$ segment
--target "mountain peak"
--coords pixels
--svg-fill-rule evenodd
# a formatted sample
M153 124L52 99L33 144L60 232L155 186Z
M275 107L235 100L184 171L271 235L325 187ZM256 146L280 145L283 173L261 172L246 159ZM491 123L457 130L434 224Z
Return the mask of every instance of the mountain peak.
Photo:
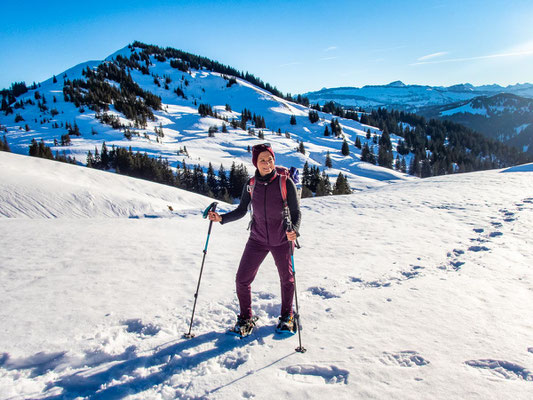
M402 81L399 80L392 82L385 86L390 87L405 87L408 85L405 85Z

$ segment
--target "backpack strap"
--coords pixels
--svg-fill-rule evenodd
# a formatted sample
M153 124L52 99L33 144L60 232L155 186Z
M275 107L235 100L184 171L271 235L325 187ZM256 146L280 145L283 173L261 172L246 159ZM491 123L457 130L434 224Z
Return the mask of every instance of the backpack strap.
M284 208L288 208L287 195L287 176L282 174L280 174L280 189L282 197L283 203Z
M250 213L250 222L249 222L247 230L250 230L253 222L253 215L252 204L253 194L256 182L255 181L255 176L253 176L249 181L247 185L247 190L250 195L250 201L247 208L249 213Z

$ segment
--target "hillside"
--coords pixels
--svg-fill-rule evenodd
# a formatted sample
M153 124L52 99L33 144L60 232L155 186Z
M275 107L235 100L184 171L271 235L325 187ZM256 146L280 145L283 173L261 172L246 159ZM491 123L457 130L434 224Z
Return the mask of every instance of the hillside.
M111 55L106 60L83 63L30 88L23 83L12 84L11 89L2 91L2 103L0 115L0 131L4 131L6 141L13 152L27 155L32 148L51 148L45 157L73 157L77 163L145 178L205 194L211 194L222 200L231 201L224 193L199 182L211 169L229 171L235 163L245 173L253 173L249 150L252 145L265 141L271 142L276 153L278 164L297 167L302 171L306 163L319 179L329 179L332 187L340 173L346 176L352 189L358 191L419 177L504 167L526 162L519 153L466 131L459 134L443 125L437 131L428 124L401 124L390 130L378 121L369 123L370 114L354 113L342 115L327 107L318 111L305 105L307 100L298 97L300 104L258 78L212 60L170 48L163 48L136 42ZM107 151L119 151L123 152L122 162L107 162ZM163 165L163 172L140 160L145 154ZM186 167L200 175L195 184L185 175ZM131 165L142 164L143 171L132 171ZM230 197L238 197L241 191L233 187ZM313 193L318 185L313 184L308 186ZM403 84L396 83L391 87L401 89ZM331 159L331 167L324 166Z
M405 174L360 162L361 151L355 147L356 136L365 144L367 131L380 134L379 129L346 119L339 119L343 133L338 137L324 137L324 130L335 117L326 113L319 113L319 121L310 123L308 108L275 95L265 89L273 88L248 74L244 74L250 81L225 73L237 71L200 57L170 49L164 49L137 43L118 51L101 62L90 61L74 67L7 101L12 101L0 115L0 122L12 151L21 154L27 154L32 139L41 140L53 151L72 156L80 163L86 164L88 151L100 150L104 141L110 150L113 146L127 148L167 160L174 170L185 162L189 165L200 165L205 173L210 162L215 169L222 165L228 172L233 162L245 164L250 174L253 170L248 147L263 141L272 141L279 164L302 168L306 162L311 166L323 168L328 150L334 166L326 171L333 183L340 171L347 176L353 189L359 190L409 178ZM342 156L341 149L344 139L350 144L350 156ZM305 154L296 152L300 142L305 143ZM211 109L204 114L198 112L202 103ZM400 139L393 135L391 141L394 146ZM254 121L253 117L261 117L261 124ZM290 123L291 115L295 117L296 125ZM249 82L253 81L265 87L255 85ZM228 133L222 132L224 124Z
M483 134L526 151L533 152L533 99L521 97L510 94L500 94L488 97L477 97L468 101L424 110L421 114L427 117L434 117L456 122Z
M254 313L260 317L258 329L248 340L238 340L223 333L235 321L238 305L234 290L234 276L247 236L247 218L228 225L213 225L193 330L197 336L189 341L180 337L187 329L208 225L200 214L210 199L152 183L70 165L0 152L0 233L2 237L0 279L0 399L121 398L140 399L333 398L448 399L528 399L533 381L533 343L531 339L533 287L530 227L533 223L533 164L502 170L443 176L389 185L351 195L302 199L301 245L294 256L306 354L294 353L297 337L280 340L274 333L280 304L279 281L272 259L267 258L253 285ZM95 207L87 211L87 198ZM13 202L5 198L15 192Z

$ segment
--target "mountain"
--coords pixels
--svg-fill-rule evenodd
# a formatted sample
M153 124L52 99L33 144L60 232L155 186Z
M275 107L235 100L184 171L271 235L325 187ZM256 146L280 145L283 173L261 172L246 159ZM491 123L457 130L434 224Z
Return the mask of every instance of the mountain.
M440 118L458 123L500 141L533 153L533 99L521 97L513 94L503 93L488 97L477 97L471 100L439 107L427 108L420 113L429 118Z
M453 121L482 134L524 151L533 152L533 132L530 127L533 119L533 110L531 106L533 99L533 84L518 84L505 87L493 85L474 86L470 84L460 84L447 87L439 87L412 85L405 85L401 80L382 86L365 86L361 88L331 88L305 94L311 102L322 104L332 101L340 105L373 109L381 107L414 113L430 118Z
M183 161L190 165L198 165L206 172L210 163L217 169L221 164L228 172L233 162L245 165L249 172L254 171L248 147L263 141L271 141L275 150L278 164L302 168L306 162L312 167L323 168L328 151L334 166L326 171L333 181L340 172L347 177L353 189L360 190L410 178L404 174L359 161L361 150L354 147L356 136L365 144L367 131L378 134L380 130L349 119L340 119L326 113L319 113L319 120L312 124L309 119L309 108L285 99L276 89L247 73L243 73L205 58L172 49L164 49L136 42L116 52L102 61L92 61L78 65L16 96L9 91L4 91L4 110L0 114L0 131L4 129L11 151L26 155L33 139L43 140L53 153L59 152L75 158L78 163L86 164L88 152L100 151L104 140L108 148L121 147L156 158L161 157L174 169L183 166ZM342 127L342 134L338 138L324 137L323 131L335 118ZM350 156L344 156L340 153L344 138L350 143ZM301 141L305 146L305 154L295 151ZM391 136L392 143L397 145L399 137ZM296 125L290 124L291 116L295 117ZM228 133L222 132L225 124ZM203 104L206 112L199 110Z
M361 107L366 109L383 107L416 113L427 107L442 106L461 101L467 101L480 96L493 96L500 93L507 93L528 98L533 98L533 84L519 84L506 86L492 85L474 86L470 84L460 84L447 87L439 86L415 85L406 85L399 80L386 85L368 85L361 88L353 87L325 88L321 90L304 94L313 103L323 104L332 101L341 105Z
M0 152L0 228L2 255L0 273L0 399L130 398L135 399L281 399L285 398L392 399L510 398L528 400L533 378L531 239L533 216L532 164L506 169L443 176L399 182L350 195L302 199L301 249L294 253L305 354L295 353L298 337L281 338L274 333L281 303L279 281L272 257L267 257L253 285L253 312L260 318L254 335L243 341L225 334L238 312L233 279L248 235L246 219L225 225L213 224L193 325L194 339L181 338L188 329L208 226L200 212L212 199L154 183L48 160ZM223 213L235 207L221 202Z
M425 122L415 124L385 125L367 113L332 114L333 110L316 110L309 107L304 98L298 103L261 79L204 57L177 50L135 42L102 60L83 63L30 88L23 83L16 83L1 92L0 130L5 132L5 140L13 152L51 158L73 159L78 163L189 189L228 201L240 196L243 180L219 192L205 183L208 173L214 186L218 182L214 168L230 172L235 167L243 177L254 170L249 152L251 146L264 141L272 142L278 164L297 167L304 172L304 196L315 192L321 179L327 189L343 173L353 190L361 190L422 176L504 167L527 161L519 154L460 127L448 125L432 126ZM404 83L394 81L388 89L399 91L406 90ZM324 168L328 154L332 162L332 168Z

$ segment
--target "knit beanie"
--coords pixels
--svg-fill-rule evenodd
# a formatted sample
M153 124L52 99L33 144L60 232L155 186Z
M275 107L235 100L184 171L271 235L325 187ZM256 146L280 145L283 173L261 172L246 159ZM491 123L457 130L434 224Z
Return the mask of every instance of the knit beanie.
M271 146L269 145L261 144L259 145L253 146L252 151L252 161L253 165L257 168L257 161L260 153L266 151L270 152L275 161L275 155L273 150Z

